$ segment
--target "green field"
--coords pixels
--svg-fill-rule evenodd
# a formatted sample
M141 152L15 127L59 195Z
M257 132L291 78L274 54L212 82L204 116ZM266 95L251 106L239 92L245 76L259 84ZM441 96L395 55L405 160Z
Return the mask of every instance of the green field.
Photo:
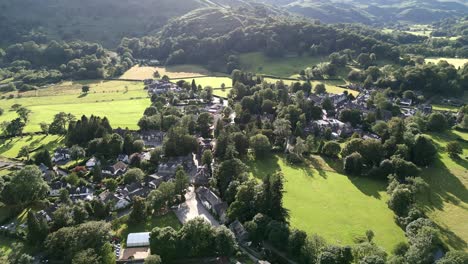
M450 158L445 150L446 143L454 140L458 137L463 137L466 141L468 138L468 133L454 131L441 134L432 134L430 135L437 145L439 150L439 158L434 165L423 170L421 177L429 184L430 190L419 198L419 203L425 210L429 217L437 223L442 230L442 236L445 242L451 247L457 249L468 249L468 162L466 158L468 155L468 143L462 143L463 151L461 158L454 160Z
M154 78L154 74L157 70L161 77L165 75L172 79L173 78L183 78L210 75L210 72L202 66L194 65L178 65L163 67L139 66L138 65L133 67L124 73L119 79L134 80L139 80L150 79Z
M453 58L439 57L435 57L433 58L426 58L425 61L427 63L437 63L440 61L446 61L450 64L451 64L456 67L454 68L459 68L463 67L467 62L468 64L468 58Z
M405 240L404 231L394 222L394 214L387 206L386 201L388 197L386 190L386 182L376 181L364 178L351 178L336 172L333 168L340 166L335 162L326 162L319 157L314 157L311 161L309 166L296 167L287 165L279 155L268 159L249 163L253 175L260 178L267 174L277 171L282 171L285 177L285 186L284 205L290 212L290 222L292 226L305 231L309 234L317 234L324 237L328 242L344 245L354 243L356 238L362 238L369 229L374 230L376 243L389 251L398 243Z
M40 147L45 148L51 151L57 147L60 146L63 141L63 137L56 136L52 135L47 136L43 135L38 135L34 136L17 137L9 139L4 140L0 140L0 157L11 158L17 158L18 154L22 146L28 146L30 151L32 151Z
M240 65L242 70L260 74L275 75L273 76L288 77L300 73L300 71L317 64L328 61L328 57L324 57L320 56L313 57L305 55L303 56L289 57L271 58L266 56L260 52L254 52L252 53L246 53L240 55Z
M224 98L228 98L226 97L228 96L231 89L232 88L228 88L224 89L214 89L213 91L213 95Z
M347 84L343 81L337 80L325 80L323 81L311 81L312 88L314 88L317 84L321 83L325 84L327 92L333 94L341 94L345 91L356 96L360 93L360 92L349 89L345 89L337 86ZM285 84L289 86L293 85L294 83L299 82L303 83L304 81L299 80L283 79L278 79L267 77L263 79L263 80L270 83L275 83L281 80Z
M445 111L458 112L459 108L459 107L452 106L448 105L441 105L433 104L432 106L433 110L440 111Z
M193 79L194 81L195 79L196 86L200 85L203 87L211 86L213 88L221 88L224 83L226 89L232 87L232 80L230 77L226 77L206 76L208 77L191 78L173 79L172 81L176 82L179 80L183 80L191 84Z
M4 108L5 112L0 118L0 122L9 121L17 117L17 113L10 111L12 104L19 104L33 111L24 132L35 132L40 131L39 123L44 122L51 123L54 115L60 112L72 113L78 118L82 115L88 115L107 116L111 124L115 128L120 127L125 128L136 129L138 121L147 106L150 104L147 93L143 89L143 83L139 82L111 81L96 81L92 82L68 82L35 91L23 93L21 98L7 99L0 100L0 108ZM81 94L81 86L85 84L91 86L89 94Z

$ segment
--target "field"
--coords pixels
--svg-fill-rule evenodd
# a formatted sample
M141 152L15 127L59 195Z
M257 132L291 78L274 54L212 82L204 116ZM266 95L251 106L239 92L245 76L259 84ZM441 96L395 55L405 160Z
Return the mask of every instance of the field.
M221 88L224 83L226 89L227 88L231 88L232 86L232 80L230 77L226 77L206 76L208 77L191 78L173 79L174 82L177 82L179 80L183 80L191 84L193 79L194 81L195 79L196 86L201 85L203 88L207 86L211 86L213 88Z
M404 231L394 222L394 214L387 206L386 201L388 197L386 193L386 183L363 178L350 178L335 171L334 167L339 167L337 162L325 161L319 157L314 157L307 166L298 167L287 165L281 156L276 156L268 159L249 163L253 175L259 178L276 171L282 171L285 178L285 185L284 206L290 211L290 222L293 227L303 230L310 234L317 234L324 237L328 242L344 245L354 243L357 238L362 238L367 230L372 229L375 234L375 242L390 252L396 244L405 240Z
M135 224L134 223L130 224L126 223L128 220L128 216L123 217L125 221L118 227L116 231L116 235L122 239L124 244L129 233L140 232L150 232L153 228L158 227L164 227L168 226L172 227L177 230L181 228L182 226L175 214L171 211L165 215L153 217L149 217L145 223Z
M323 57L319 56L315 57L311 57L306 55L302 56L291 57L271 58L266 56L260 52L255 52L253 53L247 53L240 55L240 65L242 70L260 74L264 74L277 76L282 77L289 77L296 74L299 74L301 70L303 70L308 67L319 64L319 63L328 61L328 57Z
M121 76L120 79L134 80L138 80L151 79L155 71L158 71L161 77L165 75L172 79L175 78L187 78L201 76L209 75L211 73L201 66L195 65L179 65L175 66L161 67L139 66L135 66L130 69Z
M439 152L439 158L434 165L429 168L424 169L421 175L425 181L429 184L430 190L418 199L420 204L425 210L429 217L437 223L442 230L442 236L445 242L451 247L457 249L468 249L468 243L468 162L466 158L468 155L468 143L462 143L463 151L462 158L454 160L450 158L445 150L446 143L454 140L458 137L462 137L468 140L468 133L456 132L457 131L440 134L432 134L430 135L438 146Z
M444 60L451 64L457 68L463 67L464 65L464 64L468 63L468 58L449 58L439 57L437 58L426 58L425 61L427 63L437 63L440 61Z
M107 116L111 124L115 128L120 127L133 129L137 129L137 122L146 108L150 104L147 93L143 89L143 84L139 82L113 81L94 81L92 82L66 82L35 91L26 92L21 94L21 98L7 99L0 100L0 108L4 108L5 112L0 118L0 122L9 121L17 117L17 115L14 111L10 111L12 105L19 104L31 110L30 120L25 128L24 132L35 132L40 131L39 123L44 122L48 123L52 122L54 115L60 112L71 113L79 118L82 115L88 115ZM84 85L90 85L90 92L87 94L83 94L80 88Z
M317 84L321 83L325 84L327 92L333 94L341 94L345 91L356 96L360 93L360 92L349 89L345 89L337 86L339 85L343 85L346 83L343 81L337 80L329 81L325 80L323 81L311 81L312 87L313 89ZM297 82L305 82L303 81L298 80L282 79L278 79L266 77L264 81L271 83L275 83L280 80L282 80L285 84L290 86Z
M0 140L0 157L11 158L17 158L18 154L22 146L28 146L30 151L32 151L40 147L45 148L51 151L60 145L63 140L63 137L56 136L52 135L47 136L43 135L38 135L34 136L17 137L9 139L4 140Z
M214 89L213 91L213 95L224 98L228 98L226 97L228 96L231 89L232 88L228 88L224 89Z
M458 112L459 108L459 107L452 106L448 105L441 105L433 104L432 106L433 110L440 111L445 111Z

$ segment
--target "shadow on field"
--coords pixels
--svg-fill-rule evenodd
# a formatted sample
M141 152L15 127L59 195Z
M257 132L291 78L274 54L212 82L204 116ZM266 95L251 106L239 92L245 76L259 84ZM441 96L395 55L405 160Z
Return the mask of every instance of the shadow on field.
M422 195L421 205L427 210L435 210L433 209L443 210L443 202L449 202L456 205L460 204L460 201L468 204L468 190L460 180L448 169L439 156L439 157L430 168L426 169L421 175L424 180L428 183L430 192Z
M76 98L83 98L87 96L89 94L87 93L82 93Z
M466 241L465 241L453 232L447 228L441 226L437 224L436 224L440 231L442 236L447 240L447 244L448 244L452 247L457 250L465 250L467 246L468 245Z
M384 181L380 181L373 179L366 178L360 177L348 177L353 184L363 193L368 196L371 196L375 198L380 200L382 197L380 193L381 192L386 190L386 182Z

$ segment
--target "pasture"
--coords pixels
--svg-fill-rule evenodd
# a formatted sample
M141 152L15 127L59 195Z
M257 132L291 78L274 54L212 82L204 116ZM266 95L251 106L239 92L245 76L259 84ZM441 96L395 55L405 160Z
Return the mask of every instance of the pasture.
M52 152L56 147L60 146L63 141L63 137L52 135L35 135L31 136L17 137L8 139L0 140L0 157L11 158L17 158L20 150L23 146L28 146L30 152L31 152L30 156L34 156L34 151L40 148L44 148Z
M223 98L227 98L232 88L227 88L225 89L214 89L213 91L213 95Z
M157 70L161 77L165 75L172 79L175 78L187 78L201 76L209 75L211 73L201 66L195 65L181 65L171 66L163 67L165 66L158 67L144 66L140 66L136 65L123 74L119 79L134 80L141 80L154 78L154 74Z
M0 118L0 122L9 121L17 117L17 114L11 110L11 106L18 103L32 111L27 125L24 132L35 132L40 131L40 122L51 123L55 114L62 112L70 113L79 118L82 115L87 115L106 116L114 128L119 127L133 129L137 129L137 123L145 109L150 104L147 93L143 88L143 83L139 82L113 81L95 81L91 82L67 82L45 88L39 90L22 93L20 98L8 99L4 99L0 100L0 108L4 108L5 112ZM90 92L84 95L81 91L82 85L90 85Z
M366 230L373 230L375 234L375 242L390 252L396 244L405 240L404 231L394 222L394 213L387 206L386 202L388 198L386 191L386 182L362 178L348 177L338 172L341 162L327 161L317 156L313 156L305 166L292 166L287 164L282 156L273 156L262 160L256 160L249 163L252 175L258 178L262 178L267 174L280 171L284 174L285 182L284 206L290 211L290 222L293 227L306 231L309 235L316 234L322 236L330 243L345 245L355 243L357 239L364 237Z
M193 79L194 81L195 79L196 86L200 85L204 88L205 87L210 86L213 88L222 88L222 87L224 83L225 88L231 88L232 86L232 80L230 77L216 76L205 76L207 77L189 78L174 79L171 81L176 82L180 80L183 80L191 84Z
M325 80L321 81L311 81L312 89L318 84L321 83L325 84L326 88L326 91L331 94L341 94L346 91L351 94L355 96L359 95L359 92L354 90L338 87L338 85L342 85L347 84L343 81L337 80ZM299 80L285 79L278 79L267 77L266 76L263 80L269 83L275 83L279 81L283 81L284 84L290 86L297 82L299 82L303 83L304 81Z
M432 134L430 135L438 147L438 158L432 166L424 169L420 175L429 186L429 190L418 197L418 203L425 211L428 216L440 227L443 240L452 248L466 250L468 247L468 164L466 157L468 157L468 143L462 143L463 153L458 160L450 158L445 148L447 143L461 137L468 140L468 133L454 131L450 131L442 134Z
M448 63L453 65L456 69L463 67L467 62L468 64L468 58L455 58L437 57L433 57L431 58L426 58L425 61L427 63L432 63L436 64L440 61L447 61Z
M303 70L308 67L319 64L319 63L328 61L328 57L324 56L316 56L312 57L307 55L299 56L288 57L288 56L276 58L267 57L261 52L254 52L252 53L245 53L240 55L240 65L242 70L260 74L272 75L276 76L285 77L289 77L296 74L299 74L301 70Z

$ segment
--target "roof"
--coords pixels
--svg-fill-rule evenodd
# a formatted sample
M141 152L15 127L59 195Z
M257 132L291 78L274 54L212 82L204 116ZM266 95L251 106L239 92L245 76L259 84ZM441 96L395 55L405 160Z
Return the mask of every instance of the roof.
M126 241L127 247L140 247L149 246L150 242L149 241L150 236L150 232L142 232L138 233L132 233L128 234L127 239L127 243Z

